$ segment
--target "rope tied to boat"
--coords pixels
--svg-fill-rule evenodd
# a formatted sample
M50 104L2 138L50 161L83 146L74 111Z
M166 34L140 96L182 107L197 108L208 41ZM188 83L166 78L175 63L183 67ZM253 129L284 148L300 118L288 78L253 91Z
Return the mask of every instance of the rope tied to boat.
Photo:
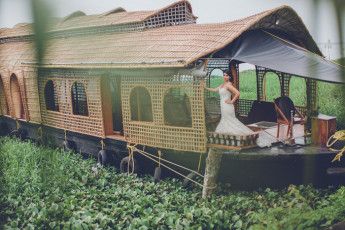
M199 159L197 172L199 173L200 171L201 166L202 156L203 153L200 153Z
M162 166L161 165L161 156L162 154L160 150L158 150L158 154L159 158L158 167ZM144 148L143 151L145 151Z
M101 150L104 150L105 144L103 139L100 141L101 145Z
M134 158L134 153L136 148L134 144L133 146L129 144L127 144L128 151L129 153L128 158L127 171L128 175L133 174L134 172L135 167ZM130 163L132 163L132 170L130 173Z
M67 131L68 130L64 129L64 141L67 142Z
M204 178L204 176L198 172L190 169L183 166L167 160L161 157L161 153L159 150L157 153L158 157L154 155L139 149L134 145L132 145L128 144L127 147L129 150L129 155L132 155L133 158L133 153L136 152L155 162L171 171L180 176L203 188L205 187L203 184L200 183L188 177L174 169L161 162L162 161L191 172L192 172L201 177ZM214 187L206 187L207 188L212 189L216 188L216 186L212 186Z
M326 145L330 150L335 151L339 151L339 149L335 149L331 147L338 141L345 141L345 130L342 130L335 132L328 140L326 144ZM338 152L334 158L333 158L332 162L339 161L340 161L345 151L345 146L343 146L339 153Z
M43 130L41 125L37 130L38 138L42 140L43 138Z
M16 130L18 130L20 128L20 124L18 120L18 119L15 120L16 124Z

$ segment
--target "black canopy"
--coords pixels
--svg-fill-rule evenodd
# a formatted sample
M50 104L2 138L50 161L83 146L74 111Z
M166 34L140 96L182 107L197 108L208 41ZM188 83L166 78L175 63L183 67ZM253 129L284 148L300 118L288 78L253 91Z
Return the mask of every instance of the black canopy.
M251 31L243 35L230 45L227 56L232 59L283 72L303 77L324 81L336 83L345 83L345 77L344 75L345 71L344 67L329 61L320 56L294 44L267 32L258 30L254 31Z

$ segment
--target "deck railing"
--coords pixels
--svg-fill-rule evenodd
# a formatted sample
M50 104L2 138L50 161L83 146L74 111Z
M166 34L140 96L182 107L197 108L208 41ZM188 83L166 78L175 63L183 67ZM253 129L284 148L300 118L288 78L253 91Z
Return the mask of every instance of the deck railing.
M208 143L208 147L215 147L225 149L240 149L251 148L256 146L256 140L258 137L258 133L256 133L248 135L240 135L222 134L214 132L208 132L207 139Z

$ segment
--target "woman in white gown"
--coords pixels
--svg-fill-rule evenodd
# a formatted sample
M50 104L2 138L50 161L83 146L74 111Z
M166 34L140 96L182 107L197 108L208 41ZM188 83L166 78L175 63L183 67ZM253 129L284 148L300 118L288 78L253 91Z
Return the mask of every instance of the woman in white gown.
M249 135L255 133L236 118L234 105L235 101L239 98L240 92L232 85L233 79L229 71L225 71L223 76L225 81L221 85L216 88L208 88L204 86L206 90L220 93L221 118L221 119L215 131L217 133L229 134L234 135ZM257 145L261 147L269 147L273 142L272 138L263 132L260 132L257 141Z

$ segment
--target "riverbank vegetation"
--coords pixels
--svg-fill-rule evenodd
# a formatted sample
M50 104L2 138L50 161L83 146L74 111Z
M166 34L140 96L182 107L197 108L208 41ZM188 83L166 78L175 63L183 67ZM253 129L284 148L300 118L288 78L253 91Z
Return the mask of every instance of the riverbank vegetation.
M281 190L264 189L251 192L238 192L219 189L216 194L207 200L201 199L201 188L196 188L187 190L183 188L181 182L175 179L165 180L159 183L154 183L152 177L121 174L112 168L96 168L94 159L83 159L81 155L73 153L65 153L58 149L52 149L45 147L39 147L29 142L21 142L3 137L0 141L0 227L8 228L83 229L197 229L305 229L316 229L329 226L334 223L345 219L345 187L321 189L316 189L310 186L296 186L292 185L285 189Z

